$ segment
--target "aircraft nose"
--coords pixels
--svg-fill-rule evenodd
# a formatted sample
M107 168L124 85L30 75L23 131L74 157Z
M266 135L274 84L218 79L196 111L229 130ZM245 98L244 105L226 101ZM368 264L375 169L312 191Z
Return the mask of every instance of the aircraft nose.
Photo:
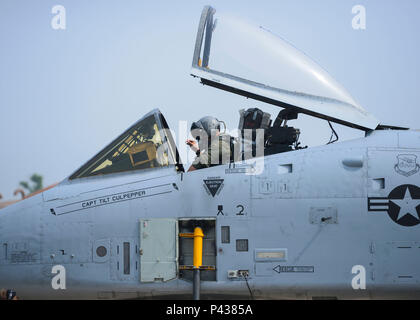
M4 289L3 284L5 283L6 277L4 270L5 265L7 258L7 242L5 238L5 227L4 223L5 221L3 211L6 209L0 209L0 290Z
M40 279L35 278L38 273L29 276L36 265L40 264L41 244L41 217L43 206L42 197L38 197L34 196L9 206L0 210L0 288L11 289L15 290L20 295L22 295L23 290Z
M4 237L5 233L5 229L4 222L5 224L4 217L3 211L6 209L0 209L0 244L3 248ZM0 262L3 256L3 255L0 256Z

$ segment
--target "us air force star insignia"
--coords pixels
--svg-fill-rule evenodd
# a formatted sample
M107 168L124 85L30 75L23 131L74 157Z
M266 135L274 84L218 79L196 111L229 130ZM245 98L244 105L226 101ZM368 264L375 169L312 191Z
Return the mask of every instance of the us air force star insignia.
M409 214L418 219L420 219L419 213L417 211L416 207L420 205L420 200L414 200L411 195L408 187L407 186L405 193L404 198L400 200L394 199L390 199L390 201L396 204L400 209L396 220L398 221L399 220L406 215Z
M398 224L404 226L414 226L420 224L420 188L414 185L410 185L402 185L397 187L392 190L387 198L372 197L368 199L368 211L386 211L391 219Z

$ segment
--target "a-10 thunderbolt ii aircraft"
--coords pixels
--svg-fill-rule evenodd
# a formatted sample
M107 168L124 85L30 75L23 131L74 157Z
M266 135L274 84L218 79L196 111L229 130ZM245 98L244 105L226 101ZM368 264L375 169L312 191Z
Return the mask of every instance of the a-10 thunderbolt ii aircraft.
M190 236L198 226L204 235L200 276L201 298L220 297L268 299L364 298L420 298L420 132L392 126L385 126L365 110L327 73L305 55L267 30L250 25L207 6L203 10L198 28L191 73L204 84L283 108L273 122L268 114L256 109L241 112L239 129L264 129L263 155L246 160L242 157L228 163L189 172L182 167L175 144L163 115L157 110L151 111L70 176L53 188L1 210L0 215L0 288L11 289L22 299L102 299L192 297L194 240ZM299 130L285 124L302 113L365 131L365 138L302 149L298 143Z

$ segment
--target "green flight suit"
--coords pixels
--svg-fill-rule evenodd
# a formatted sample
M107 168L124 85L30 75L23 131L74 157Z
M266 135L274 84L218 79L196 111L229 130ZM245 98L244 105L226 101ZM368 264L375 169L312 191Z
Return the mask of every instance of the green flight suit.
M200 151L200 153L191 165L196 169L206 168L223 164L229 163L231 158L230 137L226 135L226 136L221 135L213 139L209 145L208 150Z

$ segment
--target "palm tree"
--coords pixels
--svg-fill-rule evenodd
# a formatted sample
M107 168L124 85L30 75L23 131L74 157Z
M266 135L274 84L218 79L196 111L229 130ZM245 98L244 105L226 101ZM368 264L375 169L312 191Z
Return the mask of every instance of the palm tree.
M42 176L35 173L30 178L31 183L32 181L32 186L30 186L28 182L24 181L20 182L20 185L24 188L30 193L40 190L43 188L43 178Z

